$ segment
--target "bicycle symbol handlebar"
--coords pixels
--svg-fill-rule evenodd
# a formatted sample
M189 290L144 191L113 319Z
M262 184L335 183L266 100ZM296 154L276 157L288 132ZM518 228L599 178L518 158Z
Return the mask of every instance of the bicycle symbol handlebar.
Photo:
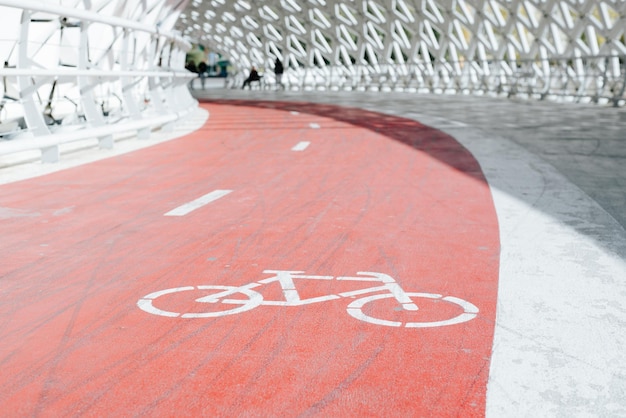
M354 298L361 295L367 295L352 301L347 307L347 313L356 319L377 325L412 328L422 328L452 325L469 321L477 316L479 309L471 303L456 297L430 293L405 292L392 277L383 273L369 272L357 272L358 277L305 275L304 271L264 270L265 274L272 274L272 277L241 286L209 285L189 286L166 289L151 293L138 300L137 306L145 312L156 315L175 318L210 318L242 313L262 305L285 306L297 306L349 297ZM463 310L451 318L435 321L402 322L374 317L365 313L364 307L372 302L393 297L399 305L400 310L409 311L419 311L419 304L414 303L416 299L447 302ZM294 279L376 282L381 284L357 290L302 299L295 285ZM165 295L202 290L203 296L195 299L195 302L206 304L214 309L207 312L174 312L157 308L154 302ZM265 300L262 294L254 289L275 282L281 286L284 300Z

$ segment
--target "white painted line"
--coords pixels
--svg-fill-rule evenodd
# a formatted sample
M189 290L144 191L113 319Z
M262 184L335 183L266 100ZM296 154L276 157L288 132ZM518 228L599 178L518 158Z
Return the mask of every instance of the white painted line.
M184 216L193 211L209 203L227 195L233 191L231 190L215 190L199 198L178 207L165 214L164 216Z
M290 113L293 115L298 115L301 113L297 111L291 111Z
M308 141L301 141L292 148L292 151L304 151L310 144L310 142Z
M316 123L310 123L309 126L314 129L319 129L320 127L320 125Z

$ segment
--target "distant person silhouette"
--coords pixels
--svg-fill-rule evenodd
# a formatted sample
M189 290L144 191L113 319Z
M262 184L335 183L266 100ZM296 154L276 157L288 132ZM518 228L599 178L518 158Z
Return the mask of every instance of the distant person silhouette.
M198 66L198 71L199 77L201 81L201 86L204 91L205 88L205 80L207 76L207 72L208 68L206 62L202 61Z
M254 66L252 66L250 73L248 77L244 82L242 88L243 90L246 86L250 86L251 81L260 81L261 77Z
M279 58L276 58L274 65L274 70L277 88L279 85L281 89L284 89L284 86L282 82L282 78L284 70L283 64Z
M185 68L189 71L193 73L197 73L198 71L196 66L194 62L190 60L190 61L187 62ZM190 89L194 89L194 82L195 78L194 78L189 81L189 87Z

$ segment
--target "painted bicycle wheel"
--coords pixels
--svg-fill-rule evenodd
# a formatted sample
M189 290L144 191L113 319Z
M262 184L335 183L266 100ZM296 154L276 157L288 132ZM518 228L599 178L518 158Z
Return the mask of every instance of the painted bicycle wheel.
M357 299L348 305L347 310L348 314L357 319L377 325L381 325L395 327L418 328L438 327L457 324L469 321L476 317L479 310L475 305L462 299L451 296L443 296L438 294L422 293L407 293L408 296L415 298L424 298L431 301L446 302L456 305L462 309L462 312L448 319L434 321L414 322L403 322L377 318L367 314L363 310L366 304L378 300L389 298L394 298L394 294L381 294L373 295ZM420 303L416 303L418 307Z
M212 285L201 285L199 286L190 286L174 288L154 292L143 297L137 302L137 306L146 312L156 315L168 317L193 318L202 318L217 317L235 314L250 310L258 306L262 303L263 299L262 295L255 291L245 288L232 286ZM173 312L161 309L154 306L153 301L165 295L181 292L193 291L191 290L222 290L219 292L207 295L194 300L200 303L219 304L218 310L214 309L209 312ZM234 299L228 297L238 293L242 294L247 298L243 299ZM220 309L225 306L228 309Z

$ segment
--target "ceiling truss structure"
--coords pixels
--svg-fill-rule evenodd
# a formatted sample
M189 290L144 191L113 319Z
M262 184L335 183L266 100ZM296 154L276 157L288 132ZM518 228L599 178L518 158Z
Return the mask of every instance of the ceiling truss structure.
M625 64L626 1L618 0L281 0L191 0L176 26L183 34L225 55L244 73L253 64L265 70L270 79L273 59L280 56L288 68L284 78L291 88L312 89L361 89L519 95L540 98L548 97L623 104Z

